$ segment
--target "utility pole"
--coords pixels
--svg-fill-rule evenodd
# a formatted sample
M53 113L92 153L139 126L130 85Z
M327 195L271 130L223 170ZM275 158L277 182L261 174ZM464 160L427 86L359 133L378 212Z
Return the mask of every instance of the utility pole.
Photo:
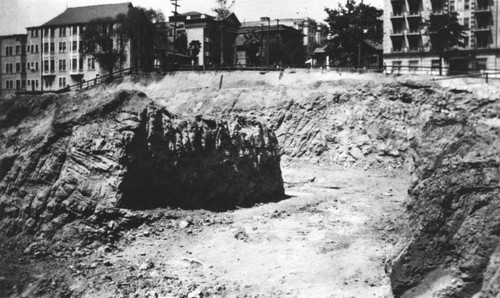
M268 28L267 45L267 69L269 69L269 62L270 46L270 18L268 18Z
M276 61L279 66L280 64L280 40L279 23L279 19L277 19L277 31L276 29L277 37L277 53L276 57L277 61Z
M363 0L361 0L361 4L360 19L361 24L360 25L361 33L360 40L358 46L358 72L360 71L361 61L361 47L363 40L364 33L363 30L363 13L362 15L363 9Z
M172 63L175 70L175 62L176 50L175 43L177 35L177 9L180 5L177 4L178 0L169 0L171 1L173 6L174 6L174 11L172 11L174 14L174 27L173 46L173 56Z
M264 25L265 24L261 23L261 27L260 42L261 47L260 54L260 61L262 67L263 61L262 57L263 53L263 39L264 29Z

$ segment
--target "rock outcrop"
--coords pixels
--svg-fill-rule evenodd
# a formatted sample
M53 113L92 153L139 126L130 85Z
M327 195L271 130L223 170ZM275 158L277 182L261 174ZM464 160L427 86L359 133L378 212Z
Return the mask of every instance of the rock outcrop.
M482 289L483 297L496 297L500 294L498 285L500 265L498 255L500 245L500 127L488 125L487 121L474 119L477 114L464 113L453 116L437 116L429 121L425 126L420 137L411 144L415 154L417 180L409 191L413 199L408 207L415 232L407 246L395 260L392 266L391 276L393 291L396 296L410 297L423 294L432 294L438 297L471 297ZM496 115L485 115L491 117Z
M52 231L73 220L90 216L97 210L109 208L122 208L142 209L167 206L191 208L226 209L279 199L284 195L277 141L272 131L257 121L240 117L218 120L200 116L195 119L179 118L154 105L151 100L141 93L123 91L90 99L86 94L14 98L0 102L0 234L12 235L25 231Z

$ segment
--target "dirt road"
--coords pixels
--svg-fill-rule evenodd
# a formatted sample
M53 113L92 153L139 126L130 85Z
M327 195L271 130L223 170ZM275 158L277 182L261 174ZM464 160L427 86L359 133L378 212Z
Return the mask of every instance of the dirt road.
M391 297L389 281L384 270L385 261L397 251L404 229L401 225L404 214L402 205L407 198L406 193L409 177L400 173L383 174L379 172L352 170L330 169L300 165L295 165L283 169L288 198L282 201L223 213L212 213L204 211L180 211L178 218L162 220L129 232L117 249L101 254L97 253L82 261L90 267L86 276L78 278L70 288L73 292L95 297L137 296L166 297Z

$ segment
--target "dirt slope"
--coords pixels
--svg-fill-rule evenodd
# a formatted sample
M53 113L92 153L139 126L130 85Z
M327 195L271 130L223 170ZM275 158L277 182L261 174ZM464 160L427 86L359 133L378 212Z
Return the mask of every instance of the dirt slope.
M0 288L9 294L77 296L146 296L200 297L211 296L248 297L362 297L405 296L470 297L480 291L486 296L498 295L498 227L500 223L498 212L499 107L494 88L473 90L443 89L438 84L419 79L405 80L376 76L297 74L219 74L173 75L165 78L136 78L105 90L92 90L85 94L90 99L124 87L140 90L152 98L155 104L184 117L202 114L226 120L235 115L257 119L275 132L281 150L286 194L291 197L278 203L229 212L186 211L165 209L145 212L105 209L66 225L51 238L38 232L30 246L26 239L18 239L26 254L11 250L11 239L2 246L4 271L0 271ZM6 155L0 169L10 167L12 158ZM221 75L225 75L223 90L216 89ZM403 210L407 187L412 198ZM46 268L62 268L69 263L69 267L60 273ZM38 108L24 113L45 113L46 109ZM6 278L7 272L16 272L15 278ZM26 270L37 263L33 272ZM413 175L412 183L405 173ZM38 139L28 138L35 144Z

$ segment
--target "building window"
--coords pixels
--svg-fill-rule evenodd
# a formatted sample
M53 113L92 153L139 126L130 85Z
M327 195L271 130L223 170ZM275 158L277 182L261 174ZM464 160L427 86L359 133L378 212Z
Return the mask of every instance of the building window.
M51 42L50 45L50 52L53 53L55 52L55 46L54 42Z
M40 87L39 86L39 82L37 79L35 82L36 84L36 88Z
M20 80L16 80L16 90L20 90L21 88L21 81Z
M36 29L32 29L31 32L31 37L38 37L38 30Z
M61 37L65 37L66 35L66 27L62 26L64 27L60 27L59 30L59 36Z
M480 58L476 59L476 70L483 71L485 71L487 68L487 59L485 58Z
M24 91L26 88L26 81L24 78L21 83L21 86Z
M83 70L84 61L83 58L80 58L79 61L79 69L82 70Z
M465 28L465 29L469 29L470 23L469 18L464 18L463 24Z
M93 58L88 58L88 70L95 70L95 59Z
M17 45L15 49L16 49L16 55L20 55L21 53L21 46L19 45Z
M419 38L411 37L413 38L408 38L409 47L409 51L410 51L414 52L419 50Z
M5 52L6 53L5 56L12 56L12 49L14 49L10 46L11 47L6 47Z
M44 69L43 67L44 72L49 72L49 62L48 60L44 60L43 65Z
M48 35L48 28L44 28L46 29L43 29L43 33L44 37L47 37Z
M35 53L39 53L39 49L38 45L35 45Z
M55 28L51 28L50 31L50 36L53 37L55 36Z
M73 41L72 44L72 51L75 52L77 51L77 41Z
M38 71L39 69L39 62L36 62L35 65L35 71Z
M72 61L72 70L77 70L78 62L76 58L73 58Z
M66 71L66 60L64 59L60 60L59 61L59 71Z
M43 51L44 53L48 53L49 51L49 43L44 43L43 47Z
M401 67L402 63L401 61L392 61L392 71L395 72L399 72L401 71Z
M393 5L393 16L402 16L403 14L403 5L398 2L394 2Z
M470 0L465 0L464 3L464 10L469 10L470 8Z
M72 28L72 31L73 35L77 35L77 30L78 26L74 25Z
M59 77L59 87L62 88L66 87L66 77Z
M66 42L59 42L59 52L61 53L65 53L66 51Z
M393 38L392 42L393 44L393 52L401 52L403 48L403 38Z
M21 72L21 63L16 63L16 73L17 73Z
M56 60L52 59L50 61L50 70L51 72L55 72L55 61Z
M476 44L478 48L487 48L489 45L489 36L484 34L477 34L476 39Z
M419 61L417 60L410 60L409 63L409 69L411 72L415 72L418 71L418 67Z

